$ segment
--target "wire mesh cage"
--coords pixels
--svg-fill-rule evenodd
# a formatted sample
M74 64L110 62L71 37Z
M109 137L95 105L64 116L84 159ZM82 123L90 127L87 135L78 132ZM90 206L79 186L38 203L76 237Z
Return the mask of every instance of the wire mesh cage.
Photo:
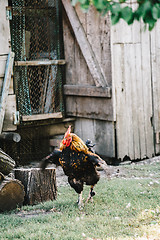
M19 142L11 142L0 140L0 145L3 150L15 160L17 165L25 165L31 162L38 161L39 161L45 156L49 153L49 137L43 126L35 126L33 127L24 127L18 128L18 132L21 136L21 141Z
M9 4L12 10L12 20L10 21L12 50L15 54L14 79L14 85L17 102L17 109L21 116L38 114L42 114L58 112L64 113L63 94L62 96L63 73L64 69L63 65L55 65L49 64L39 65L38 62L47 62L64 58L63 53L63 48L61 6L61 1L57 0L9 0ZM22 164L37 160L39 160L49 152L49 140L48 133L45 129L45 126L35 125L32 127L30 126L26 127L22 124L18 127L17 131L21 136L21 140L19 143L0 141L1 148L13 158L17 163ZM33 61L35 65L26 65L27 62ZM23 63L23 65L16 64L16 62Z
M15 62L23 62L24 66L14 66L14 75L15 91L17 98L17 108L21 115L28 115L59 112L64 112L62 88L63 74L63 65L38 65L39 61L52 60L57 60L63 58L62 24L61 21L60 0L20 0L22 1L12 0L11 4L12 10L11 33L11 37L12 49L15 54ZM25 65L24 61L34 61L35 65L31 66L27 64Z

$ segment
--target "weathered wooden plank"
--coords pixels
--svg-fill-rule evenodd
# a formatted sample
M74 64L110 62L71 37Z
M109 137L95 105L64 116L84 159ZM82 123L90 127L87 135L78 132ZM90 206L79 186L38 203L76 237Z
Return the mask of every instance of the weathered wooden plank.
M99 48L101 49L101 62L100 64L106 77L108 81L110 87L112 85L112 81L111 66L111 25L110 16L108 15L104 16L100 16L100 21L99 25L100 31L100 44Z
M146 139L145 126L144 107L145 102L144 104L143 94L143 87L144 89L142 78L142 68L139 66L142 66L141 49L141 44L136 44L135 47L135 60L136 78L136 89L137 105L138 117L138 121L137 125L139 137L139 141L136 142L139 143L140 151L140 158L142 159L146 157Z
M5 76L3 84L2 94L1 96L0 113L0 134L2 131L3 121L4 119L6 103L7 103L7 100L9 89L11 78L12 71L14 59L14 53L12 52L8 54L8 58L7 60L5 72Z
M130 104L131 105L127 107L129 112L131 111L132 118L130 122L130 128L128 129L132 129L129 134L131 135L132 140L131 149L133 148L132 153L133 160L134 159L139 158L139 159L144 157L146 152L144 147L141 149L141 145L145 146L144 145L144 130L143 126L144 126L143 116L144 112L140 111L139 105L142 104L141 107L143 106L142 97L143 97L142 92L141 93L143 87L140 88L141 83L140 79L142 79L139 75L139 71L142 69L138 67L137 66L141 58L140 50L139 52L137 51L141 45L136 43L137 44L130 44L126 45L126 53L127 59L125 60L129 63L128 70L128 80L130 83L128 89L128 97ZM143 155L141 151L143 148ZM127 64L126 67L127 69Z
M6 8L8 5L8 0L1 0L0 3L1 14L0 15L0 42L1 40L0 49L0 54L7 54L9 53L10 43L10 33L9 24L9 20L6 19Z
M87 97L70 96L66 96L66 112L68 116L73 116L89 118L95 119L108 120L113 120L113 116L112 99L103 98Z
M62 121L59 121L54 124L50 124L50 125L48 124L45 128L46 131L50 137L51 138L56 135L64 135L66 131L67 130L69 125L71 125L72 129L74 129L74 123L76 119L74 118L65 118L67 119L62 119Z
M149 31L146 31L141 33L141 41L142 41L141 45L141 49L142 65L143 66L142 71L143 92L144 110L145 127L145 131L146 151L146 156L151 158L154 153L153 130L151 119L152 121L152 93L151 74L151 64L150 59L151 61L150 54L150 35Z
M63 12L63 29L64 47L64 51L66 62L67 62L65 70L66 70L66 84L76 84L77 80L77 73L75 65L75 43L74 34L67 17L65 12Z
M127 125L128 121L126 118L126 96L125 98L126 93L125 76L125 70L124 57L123 59L124 53L124 45L122 44L117 44L112 46L112 57L113 55L112 62L112 77L113 85L111 85L115 88L113 89L114 101L114 106L115 112L114 119L116 122L117 145L117 152L118 158L122 158L122 160L124 156L129 154L128 151L128 138Z
M15 131L17 128L16 124L15 126L14 123L13 115L15 114L16 110L16 95L8 95L7 100L6 108L5 113L3 125L3 131Z
M114 127L114 123L112 122L102 121L90 119L80 118L75 122L75 130L74 132L84 140L82 141L86 142L87 139L89 139L94 143L96 144L94 148L94 149L98 154L103 155L110 157L115 157L115 144Z
M97 97L101 97L105 98L103 97L111 98L111 88L109 87L104 88L100 87L99 88L94 86L85 86L79 85L81 86L77 85L64 85L64 93L65 95L76 96L80 96Z
M155 135L159 138L160 126L160 100L159 96L160 90L160 80L159 82L160 76L160 68L159 70L160 62L160 57L159 59L160 53L160 45L159 41L160 35L160 21L157 21L157 23L155 27L151 32L151 54L152 66L151 64L152 70L152 84L153 90L152 88L153 96L153 119L154 129ZM155 140L155 148L156 154L160 154L160 146L159 139L156 139Z
M57 112L57 113L41 114L37 114L33 115L22 116L22 121L30 121L43 120L48 119L61 118L63 117L61 112Z
M100 45L101 47L100 36L101 34L100 29L100 13L96 11L96 9L92 6L91 6L87 14L87 25L86 34L88 41L90 44L96 57L97 61L100 67L101 61L101 50ZM94 28L93 26L94 23ZM100 47L97 47L98 46ZM104 76L104 73L103 74Z
M124 67L125 65L124 72L124 79L121 80L125 82L125 110L124 114L126 119L125 118L127 133L127 141L128 155L131 159L135 159L134 150L134 134L133 121L136 121L136 116L134 116L134 114L136 115L133 111L133 100L134 96L132 93L132 81L134 85L132 75L134 66L133 65L133 61L131 57L131 56L134 57L132 50L133 46L133 44L124 44L124 55L122 56L124 59Z
M7 59L8 55L8 54L4 55L1 55L0 58L0 77L2 77L3 79L4 76L6 64Z
M0 78L0 94L2 91L2 90L4 78ZM0 96L1 98L1 95Z
M79 74L76 74L77 81L76 82L77 85L95 85L95 82L91 74L87 65L84 57L79 46L77 41L75 41L75 64L76 72ZM77 4L75 8L75 10L79 19L79 20L82 25L82 26L84 30L86 34L87 32L87 27L88 11L87 13L82 11L79 4Z
M9 91L9 95L14 95L14 89L13 76L13 72L12 74L10 84Z
M103 74L97 60L95 55L87 39L86 35L77 15L69 0L62 0L62 1L68 17L72 26L77 41L80 47L87 64L94 79L96 84L96 86L104 86L108 85L104 75Z
M137 158L151 157L154 152L153 147L153 131L150 120L151 116L151 111L150 107L151 101L150 72L149 63L148 63L148 72L146 69L143 71L138 67L145 63L141 61L142 57L141 46L140 44L136 45L115 44L112 49L114 56L116 56L113 60L114 68L114 73L113 77L115 89L113 92L115 94L116 116L117 141L118 153L118 157L122 158L126 155L134 159ZM134 56L136 57L134 61Z
M60 60L37 60L33 61L35 60L31 61L15 61L15 66L37 66L52 65L63 65L67 62L66 61L62 59Z

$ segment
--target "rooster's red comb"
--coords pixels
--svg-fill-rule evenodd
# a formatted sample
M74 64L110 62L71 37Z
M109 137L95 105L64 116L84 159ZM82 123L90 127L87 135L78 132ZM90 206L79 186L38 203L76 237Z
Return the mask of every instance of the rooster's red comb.
M64 137L67 138L71 132L71 125L69 125L68 130L66 132Z

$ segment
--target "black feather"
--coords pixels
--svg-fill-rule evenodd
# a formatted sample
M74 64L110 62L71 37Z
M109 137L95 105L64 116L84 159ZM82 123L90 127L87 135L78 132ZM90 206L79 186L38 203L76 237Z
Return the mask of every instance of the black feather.
M61 159L61 153L63 152L59 151L61 150L55 149L53 152L41 160L39 167L43 170L46 168L49 163L52 163L58 165L56 166L61 165L59 161L60 157Z

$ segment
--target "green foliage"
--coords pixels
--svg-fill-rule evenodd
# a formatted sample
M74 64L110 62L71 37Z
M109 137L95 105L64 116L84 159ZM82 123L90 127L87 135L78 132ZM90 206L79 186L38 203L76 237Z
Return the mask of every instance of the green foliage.
M139 21L142 19L145 24L148 25L150 31L154 28L156 22L160 17L160 0L135 0L135 3L137 3L137 9L133 10L130 6L129 1L125 0L120 0L116 1L112 0L72 0L72 4L74 5L79 2L83 10L88 10L90 5L94 5L95 8L104 15L109 12L111 13L111 20L113 25L119 22L120 18L127 22L127 24L132 24L135 20Z

